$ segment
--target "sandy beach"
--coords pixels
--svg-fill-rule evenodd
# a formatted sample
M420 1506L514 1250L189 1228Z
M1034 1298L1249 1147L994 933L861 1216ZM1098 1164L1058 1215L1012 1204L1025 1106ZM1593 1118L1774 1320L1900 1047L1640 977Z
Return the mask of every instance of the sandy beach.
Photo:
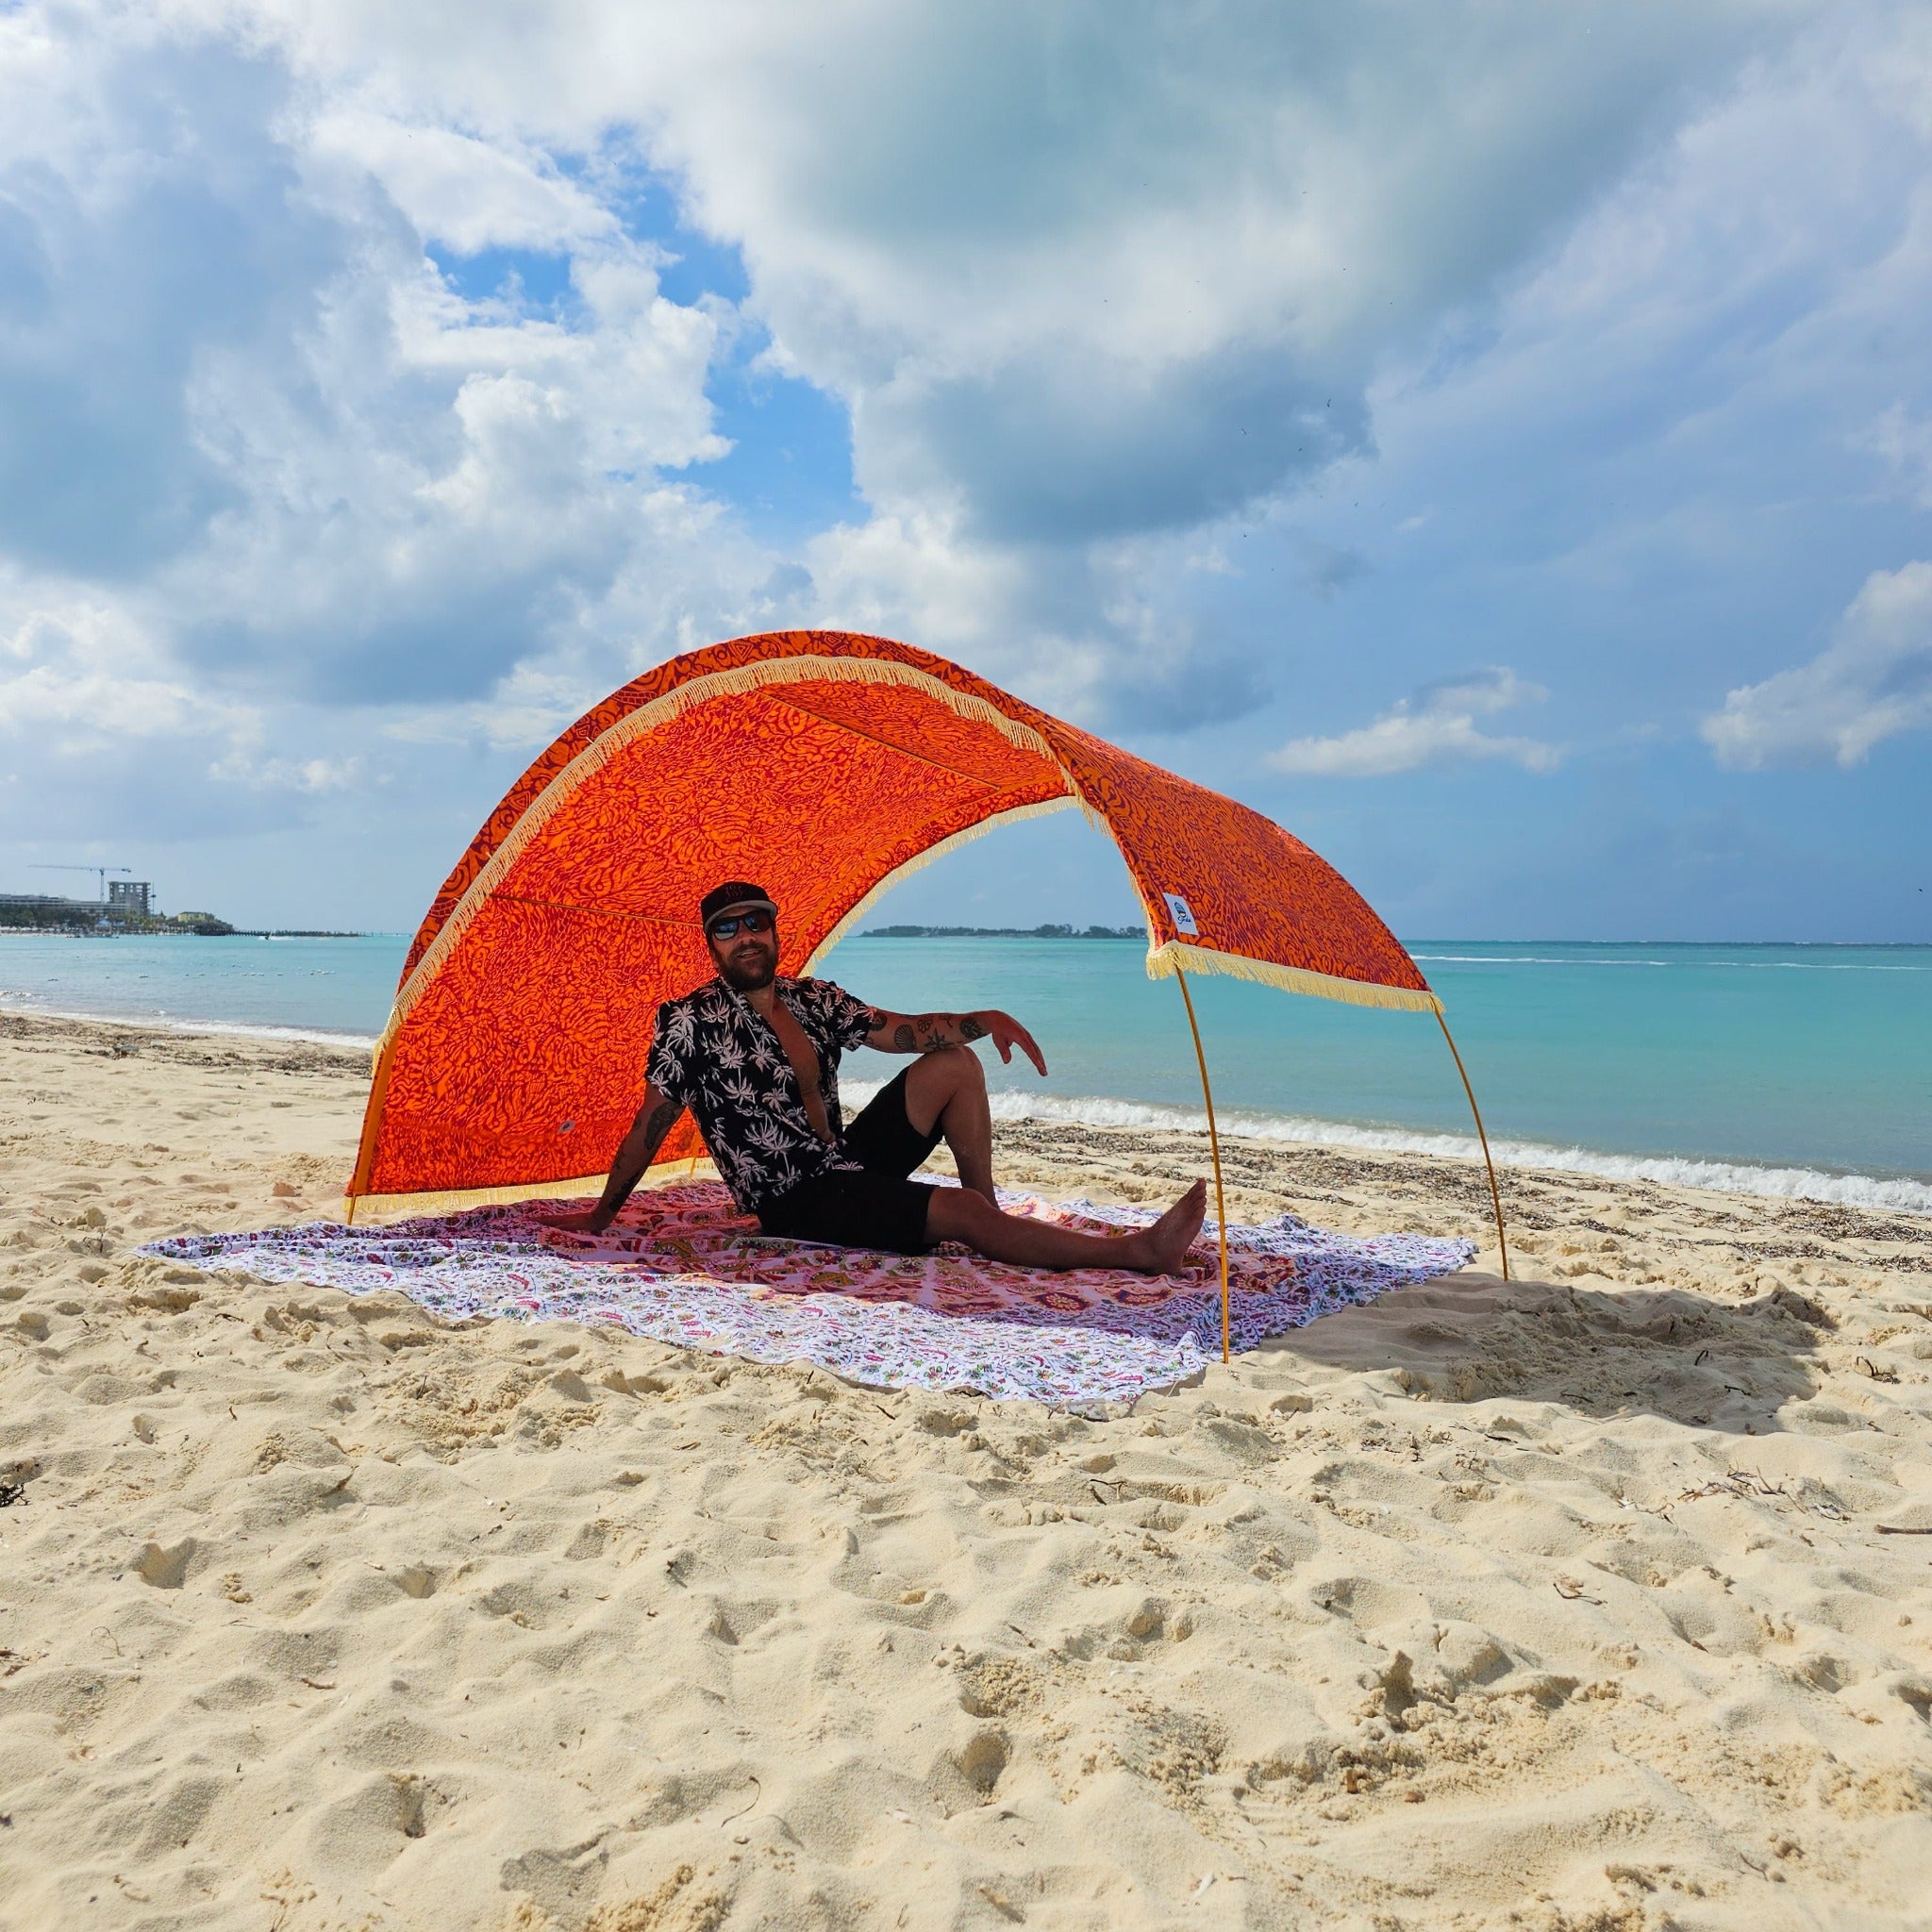
M366 1090L367 1058L331 1048L0 1016L0 1927L335 1928L1098 1927L1911 1927L1932 1916L1932 1226L1867 1211L1540 1173L1505 1177L1517 1279L1500 1278L1479 1171L1446 1161L1245 1143L1230 1149L1231 1215L1489 1238L1474 1269L1320 1322L1112 1420L858 1387L568 1325L441 1325L401 1298L276 1288L136 1257L156 1237L335 1217ZM1151 1202L1208 1165L1205 1141L1062 1127L1002 1127L1003 1178L1053 1194Z

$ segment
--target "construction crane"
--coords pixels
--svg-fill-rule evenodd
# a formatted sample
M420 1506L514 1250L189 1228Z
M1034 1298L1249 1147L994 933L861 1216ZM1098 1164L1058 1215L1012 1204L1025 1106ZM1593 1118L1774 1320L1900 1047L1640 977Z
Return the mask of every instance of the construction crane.
M108 901L107 876L109 873L131 874L131 868L94 865L55 864L35 864L29 869L55 870L76 870L95 873L98 876L98 902L104 904Z

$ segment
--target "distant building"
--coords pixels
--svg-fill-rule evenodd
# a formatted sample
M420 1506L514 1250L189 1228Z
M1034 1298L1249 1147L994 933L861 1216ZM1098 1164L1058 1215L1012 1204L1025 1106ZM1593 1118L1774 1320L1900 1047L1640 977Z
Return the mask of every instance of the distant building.
M104 908L100 901L77 901L51 894L0 892L0 927L66 931L92 929L103 919Z
M165 919L153 905L153 885L148 880L108 881L106 900L86 901L45 894L0 891L0 929L50 931L106 936L174 934L225 936L236 930L230 924L207 911L186 911Z

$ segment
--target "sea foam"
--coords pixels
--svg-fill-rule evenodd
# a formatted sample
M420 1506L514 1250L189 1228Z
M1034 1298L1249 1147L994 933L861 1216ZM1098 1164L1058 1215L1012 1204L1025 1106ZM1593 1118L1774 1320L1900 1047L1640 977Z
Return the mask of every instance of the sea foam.
M375 1035L317 1030L262 1023L241 1023L137 1011L68 1008L42 1005L37 995L0 991L0 1011L11 1011L40 1018L105 1024L188 1035L250 1039L285 1043L309 1043L351 1050L374 1050L379 1041Z
M1914 1179L1674 1156L1640 1156L1493 1138L1490 1149L1500 1165L1932 1216L1932 1184ZM1219 1110L1216 1121L1223 1133L1243 1139L1480 1160L1482 1148L1474 1135L1430 1132L1237 1110ZM1001 1091L989 1095L994 1119L1203 1133L1208 1127L1204 1109L1105 1097L1066 1097ZM845 1080L841 1086L855 1107L878 1091L874 1084Z
M1499 1165L1932 1216L1932 1184L1917 1179L1667 1155L1632 1155L1498 1138L1490 1144ZM1480 1160L1481 1149L1474 1135L1432 1132L1239 1110L1222 1110L1217 1117L1222 1131L1243 1139ZM993 1118L1201 1133L1208 1127L1203 1109L1101 1096L1073 1097L998 1091L989 1095ZM0 1008L50 1018L350 1049L374 1049L374 1036L123 1011L112 1013L50 1008L33 994L0 993ZM849 1079L841 1083L851 1111L876 1093L879 1084Z

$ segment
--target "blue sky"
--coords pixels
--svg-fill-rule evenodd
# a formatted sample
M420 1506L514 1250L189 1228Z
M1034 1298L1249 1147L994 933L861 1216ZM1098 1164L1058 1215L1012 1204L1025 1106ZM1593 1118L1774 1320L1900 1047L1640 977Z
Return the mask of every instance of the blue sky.
M0 889L58 885L36 862L102 860L242 922L407 927L514 774L574 715L641 668L712 639L793 624L873 629L918 642L1274 815L1332 858L1411 937L1932 939L1932 19L1922 7L1841 4L1113 8L843 4L741 9L180 2L0 8ZM997 834L903 888L891 916L990 923L1129 918L1132 901L1109 848L1075 821Z

